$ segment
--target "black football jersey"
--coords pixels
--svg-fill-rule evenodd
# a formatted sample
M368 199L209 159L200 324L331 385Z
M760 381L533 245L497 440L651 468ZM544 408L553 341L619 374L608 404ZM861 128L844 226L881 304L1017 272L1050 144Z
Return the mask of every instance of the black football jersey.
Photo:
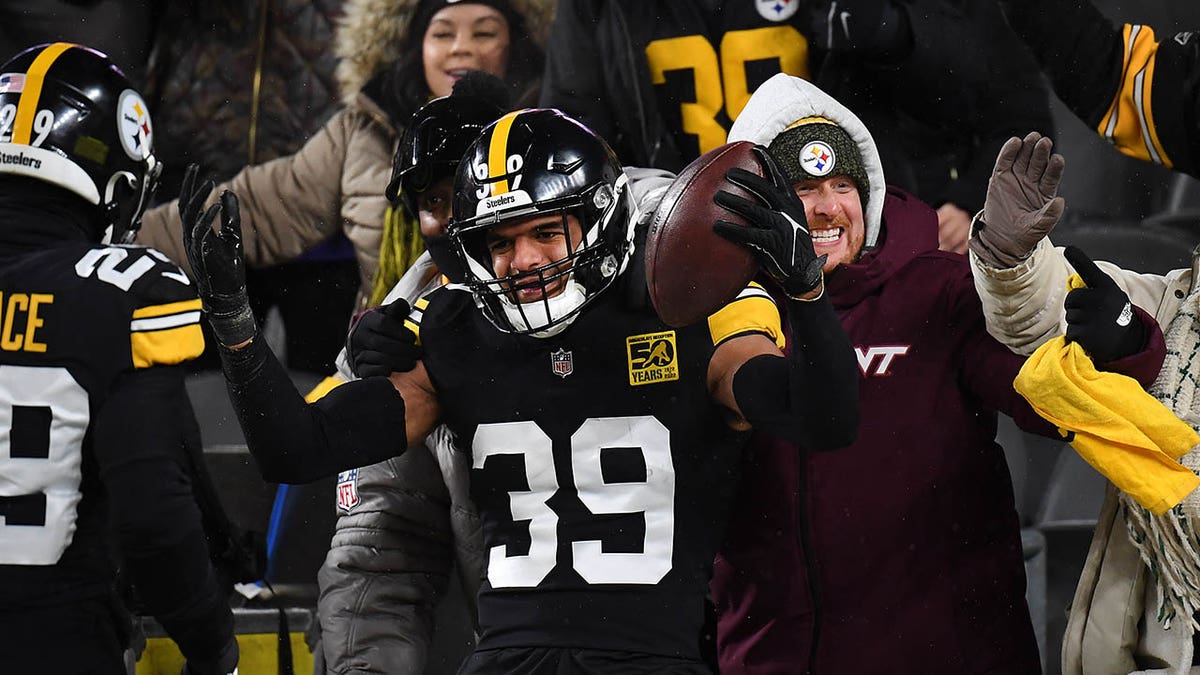
M746 104L752 92L772 76L781 72L806 79L810 77L807 11L802 11L801 0L747 0L721 3L718 10L705 10L696 2L628 2L623 8L631 25L654 26L653 38L645 47L645 57L662 116L675 134L677 146L685 162L725 143L728 130Z
M107 523L95 459L91 454L91 425L113 385L123 373L162 364L176 364L198 356L204 347L199 325L200 305L195 290L180 268L160 252L142 247L102 246L80 242L0 259L0 604L96 591L111 584Z
M467 293L444 288L417 302L410 319L424 347L424 362L442 407L443 419L473 456L471 494L480 510L487 558L478 607L482 631L478 649L533 646L589 648L696 658L703 617L702 605L730 500L737 483L737 458L743 436L728 429L726 416L709 397L705 374L716 345L733 336L757 331L779 339L779 316L774 304L761 288L751 287L707 322L676 330L665 325L651 312L630 310L616 291L601 296L558 336L541 339L500 333L482 316Z

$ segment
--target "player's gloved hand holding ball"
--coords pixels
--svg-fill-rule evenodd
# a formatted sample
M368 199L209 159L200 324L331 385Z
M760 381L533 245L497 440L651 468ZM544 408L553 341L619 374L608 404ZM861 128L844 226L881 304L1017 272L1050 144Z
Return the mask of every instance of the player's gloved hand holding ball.
M375 376L386 376L394 372L406 372L412 370L421 356L421 347L416 344L416 335L403 324L410 311L409 303L401 298L385 306L373 308L363 313L351 328L347 336L346 351L353 372L360 378Z
M217 340L226 347L237 347L253 339L257 329L246 291L239 208L236 195L227 190L222 193L217 203L205 209L204 205L215 184L209 179L197 185L199 167L192 163L185 172L178 203L182 222L184 247L196 281L203 307ZM214 231L212 226L218 214L221 218L220 227Z
M794 192L788 180L764 147L757 145L754 149L766 177L738 168L731 168L726 175L728 181L757 197L756 202L724 190L718 191L714 197L715 203L747 220L749 225L743 226L727 221L717 221L713 228L719 235L751 249L762 267L793 299L812 300L823 292L823 266L827 257L816 255L808 228L804 205Z
M1066 342L1077 342L1096 363L1108 363L1130 356L1142 350L1146 342L1145 328L1135 314L1128 295L1079 248L1068 246L1064 252L1066 258L1088 287L1070 290L1064 301L1067 325L1065 336Z

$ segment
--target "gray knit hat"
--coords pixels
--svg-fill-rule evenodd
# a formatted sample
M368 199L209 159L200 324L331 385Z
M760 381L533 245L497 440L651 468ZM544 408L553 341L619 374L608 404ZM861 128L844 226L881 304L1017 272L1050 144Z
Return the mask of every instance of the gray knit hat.
M768 146L769 151L792 184L808 180L820 180L831 176L845 175L852 179L857 187L865 210L870 188L870 184L858 145L843 128L827 118L815 116L796 121L777 135Z

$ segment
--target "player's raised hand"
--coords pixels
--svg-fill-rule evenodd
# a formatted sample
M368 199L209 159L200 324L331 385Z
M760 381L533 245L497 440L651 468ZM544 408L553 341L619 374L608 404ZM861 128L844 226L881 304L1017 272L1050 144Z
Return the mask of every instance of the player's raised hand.
M1065 256L1087 286L1069 291L1064 301L1067 325L1065 337L1068 342L1078 342L1096 363L1108 363L1134 354L1142 349L1146 339L1144 326L1136 317L1128 295L1080 249L1070 246L1065 249Z
M726 221L717 221L713 228L719 235L751 249L764 270L781 285L787 294L794 299L811 299L823 290L822 270L827 255L817 256L809 233L803 202L795 195L788 180L763 146L755 146L754 150L763 169L764 177L739 168L731 168L726 175L728 181L752 194L756 202L724 190L718 191L713 198L716 204L746 219L749 225L743 226Z
M237 347L249 341L256 333L256 324L247 298L238 201L235 194L227 190L222 193L217 203L205 208L205 203L213 188L211 179L198 184L199 167L192 163L185 173L179 199L179 209L182 222L184 247L195 278L204 309L217 340L226 347ZM219 226L213 228L219 214Z
M984 263L997 268L1013 268L1029 257L1039 241L1047 236L1060 219L1065 209L1065 202L1057 193L1065 165L1064 157L1053 152L1053 142L1035 131L1022 138L1011 138L1002 146L990 178L983 211L976 223L976 230L969 243L970 248Z
M360 378L375 376L386 376L394 372L407 372L414 368L422 353L420 345L416 343L416 335L403 323L410 311L409 303L401 298L385 306L371 309L363 313L350 329L347 337L346 352L352 371Z

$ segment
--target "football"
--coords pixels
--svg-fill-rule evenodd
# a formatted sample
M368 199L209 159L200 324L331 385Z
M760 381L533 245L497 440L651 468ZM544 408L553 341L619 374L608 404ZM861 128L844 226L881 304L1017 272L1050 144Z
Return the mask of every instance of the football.
M738 167L762 176L763 172L748 140L722 145L704 154L685 167L665 193L649 226L646 247L646 277L650 298L659 317L671 327L681 327L703 320L735 297L757 273L758 265L748 249L723 238L713 230L713 224L719 220L745 225L744 219L716 204L712 199L717 191L724 190L749 198L750 194L726 180L725 175L730 168Z

